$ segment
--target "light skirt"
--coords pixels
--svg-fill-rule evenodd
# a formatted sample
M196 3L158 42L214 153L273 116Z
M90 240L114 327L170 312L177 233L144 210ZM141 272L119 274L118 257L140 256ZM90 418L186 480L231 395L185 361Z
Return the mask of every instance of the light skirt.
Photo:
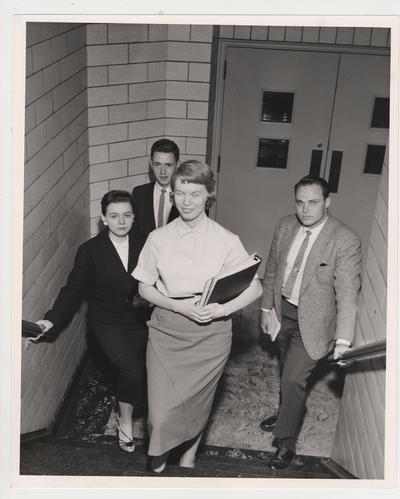
M148 423L150 441L148 454L152 456L158 456L184 442L196 437L205 427L210 414L217 385L229 355L231 346L232 326L230 319L217 320L205 325L201 325L177 313L156 307L147 323L149 328L149 337L147 349L148 397L149 408Z

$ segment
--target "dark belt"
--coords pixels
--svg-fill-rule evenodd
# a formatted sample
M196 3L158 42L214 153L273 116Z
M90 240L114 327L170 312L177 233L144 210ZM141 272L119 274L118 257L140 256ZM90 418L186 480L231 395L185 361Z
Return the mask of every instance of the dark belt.
M170 298L172 298L176 300L189 299L194 297L198 297L202 295L202 293L194 293L189 295L183 296L170 296Z

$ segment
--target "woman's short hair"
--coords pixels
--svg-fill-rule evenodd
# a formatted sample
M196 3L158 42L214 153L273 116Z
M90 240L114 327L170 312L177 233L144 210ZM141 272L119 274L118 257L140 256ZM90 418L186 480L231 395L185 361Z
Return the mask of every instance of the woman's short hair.
M178 178L184 183L193 183L203 185L205 186L208 193L207 208L211 207L215 200L215 183L214 173L209 166L197 160L188 160L181 163L175 170L171 179L171 188L174 192L177 178Z
M106 215L107 208L109 204L114 203L120 203L125 202L130 203L132 208L132 212L134 212L133 198L129 192L121 190L111 190L105 194L102 198L101 203L101 211L103 215Z

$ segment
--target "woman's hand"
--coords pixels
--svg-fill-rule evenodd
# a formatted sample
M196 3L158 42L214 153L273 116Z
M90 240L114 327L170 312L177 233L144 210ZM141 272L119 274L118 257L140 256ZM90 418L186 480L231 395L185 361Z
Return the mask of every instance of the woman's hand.
M190 319L200 323L206 322L210 322L209 313L204 313L203 308L198 305L199 298L197 297L187 299L179 300L174 300L174 311L183 315Z
M225 315L225 311L223 305L215 303L202 307L200 306L198 300L200 300L197 297L183 300L176 300L175 303L174 311L179 313L199 323L206 323L212 321L212 320Z
M210 316L210 320L216 319L221 317L225 317L226 314L224 305L216 303L212 303L202 307L202 308L204 312L209 314Z

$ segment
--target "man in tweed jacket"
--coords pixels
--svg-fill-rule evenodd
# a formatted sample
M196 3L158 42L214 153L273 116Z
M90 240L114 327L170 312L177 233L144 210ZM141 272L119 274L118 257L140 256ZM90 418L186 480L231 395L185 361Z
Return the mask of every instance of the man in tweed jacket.
M281 327L276 340L278 345L281 376L279 413L266 418L260 425L264 431L274 431L278 448L270 463L271 468L285 469L294 461L296 441L304 415L307 392L307 380L317 363L333 349L334 359L351 346L354 334L361 269L361 243L356 233L344 224L327 213L331 201L327 182L323 178L306 176L295 185L296 215L290 215L282 218L276 227L266 267L261 305L261 328L265 334L271 331L273 324L272 317L274 308Z

